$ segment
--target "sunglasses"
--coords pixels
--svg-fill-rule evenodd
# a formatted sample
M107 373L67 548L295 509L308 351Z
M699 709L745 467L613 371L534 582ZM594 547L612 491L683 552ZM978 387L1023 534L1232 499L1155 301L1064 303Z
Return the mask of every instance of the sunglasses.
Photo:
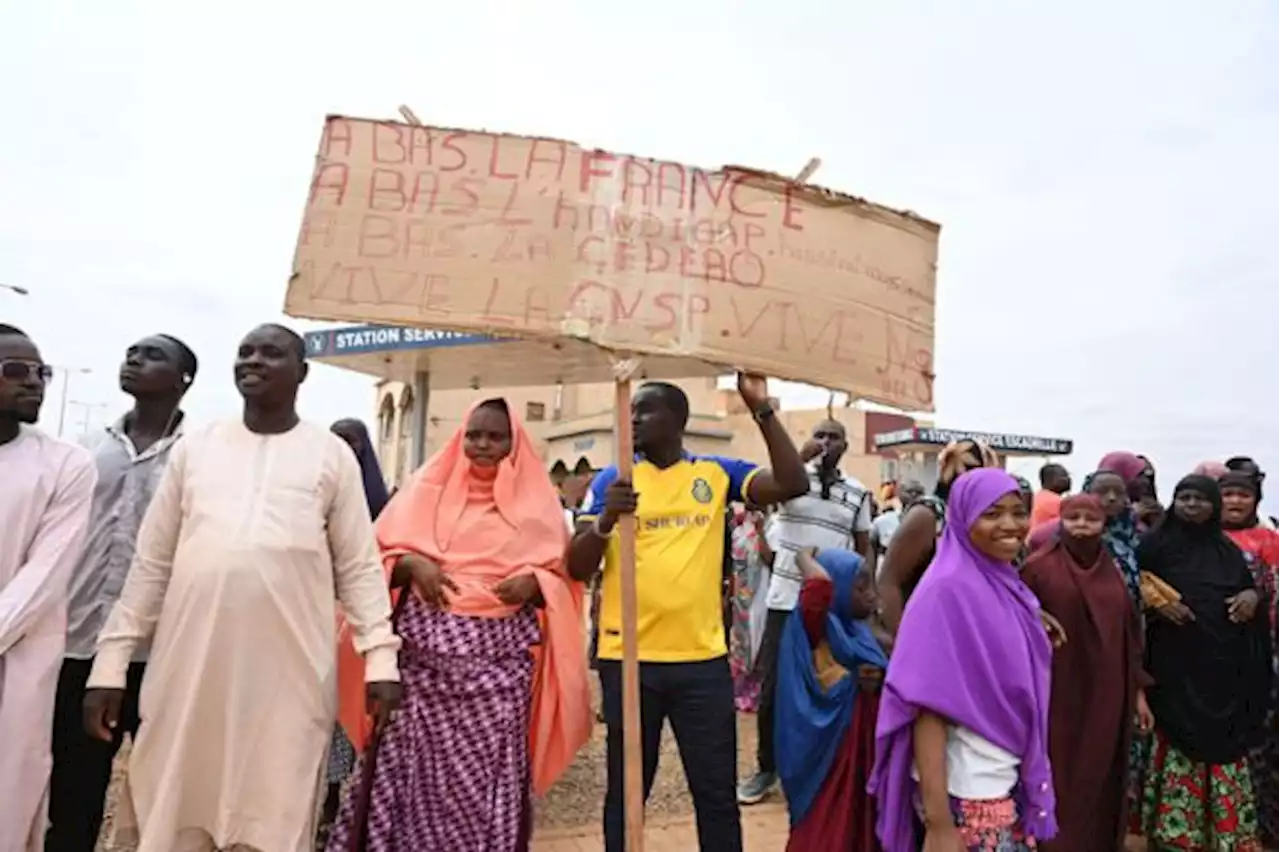
M28 381L33 375L38 377L42 382L47 383L53 378L53 366L39 362L22 359L6 359L0 361L0 376L6 380L18 382Z

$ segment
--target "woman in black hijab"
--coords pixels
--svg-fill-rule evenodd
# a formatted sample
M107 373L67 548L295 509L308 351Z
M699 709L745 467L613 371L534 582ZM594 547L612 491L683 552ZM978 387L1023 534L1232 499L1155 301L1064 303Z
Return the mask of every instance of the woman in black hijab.
M346 418L334 422L330 429L350 446L356 457L361 469L361 474L371 518L375 520L390 499L370 433L362 420Z
M1222 497L1217 482L1204 476L1188 476L1177 484L1172 507L1159 527L1144 539L1138 550L1139 565L1179 591L1187 610L1165 611L1147 621L1147 670L1156 681L1147 694L1156 723L1151 758L1140 802L1140 829L1154 849L1258 851L1256 804L1246 754L1257 738L1269 703L1270 658L1268 624L1244 556L1222 531Z
M334 422L329 429L350 446L359 464L371 521L375 520L388 503L390 498L370 433L362 420L346 418ZM354 768L357 755L340 724L335 726L327 763L327 792L317 828L317 848L323 849L339 807L341 786Z

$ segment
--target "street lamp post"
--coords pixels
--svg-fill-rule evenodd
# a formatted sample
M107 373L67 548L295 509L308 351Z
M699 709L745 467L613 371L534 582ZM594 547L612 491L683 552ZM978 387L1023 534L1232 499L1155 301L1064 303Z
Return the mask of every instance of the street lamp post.
M61 394L59 420L57 432L57 437L62 437L64 432L65 420L68 402L68 396L69 384L72 373L88 374L92 372L91 368L83 367L55 366L55 369L59 369L63 371L64 375L63 386Z
M84 416L81 431L82 436L89 433L93 411L97 409L101 409L106 410L110 406L106 403L94 403L71 399L67 404L82 409Z

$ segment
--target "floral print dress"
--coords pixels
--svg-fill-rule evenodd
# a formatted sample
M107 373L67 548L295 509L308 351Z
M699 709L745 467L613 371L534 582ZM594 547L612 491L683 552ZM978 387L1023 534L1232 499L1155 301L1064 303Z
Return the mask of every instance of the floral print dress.
M752 609L757 593L766 594L769 573L760 556L760 536L755 517L752 512L745 512L732 520L733 526L730 540L733 580L731 592L730 653L730 665L734 683L736 707L739 711L753 712L757 709L761 686L760 678L754 670L755 649L759 645L752 629Z
M1194 761L1170 743L1157 728L1152 740L1154 745L1134 828L1147 837L1152 849L1203 852L1260 852L1263 848L1258 838L1258 816L1247 757L1228 764L1208 764Z
M1022 831L1017 806L1012 798L990 801L952 800L952 813L962 841L969 852L1030 852L1037 849L1037 841Z

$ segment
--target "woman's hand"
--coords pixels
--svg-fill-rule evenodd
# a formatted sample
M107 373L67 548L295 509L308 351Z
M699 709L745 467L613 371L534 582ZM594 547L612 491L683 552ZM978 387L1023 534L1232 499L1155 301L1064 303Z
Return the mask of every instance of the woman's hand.
M1137 692L1135 706L1135 722L1138 732L1142 734L1147 734L1151 732L1155 724L1154 716L1148 704L1144 690L1140 689Z
M1230 621L1238 624L1248 622L1254 618L1259 598L1256 590L1248 589L1226 599Z
M366 712L373 717L375 731L382 732L392 721L402 699L402 686L399 682L381 681L366 683Z
M1153 611L1162 618L1176 625L1180 626L1195 621L1194 613L1184 604L1179 601L1169 603L1156 607ZM1229 606L1232 599L1228 599Z
M449 604L445 592L460 593L457 585L443 570L438 564L418 554L411 553L400 556L398 566L408 572L410 584L421 600L429 606L436 609L446 609Z
M520 574L506 579L497 584L493 589L494 593L503 603L513 606L522 606L526 605L543 606L543 601L539 585L536 578L531 574Z
M935 823L927 823L922 852L966 852L966 847L953 821Z
M1067 635L1065 630L1059 621L1048 612L1041 610L1039 614L1041 622L1045 629L1052 646L1055 650L1064 646L1067 642Z

